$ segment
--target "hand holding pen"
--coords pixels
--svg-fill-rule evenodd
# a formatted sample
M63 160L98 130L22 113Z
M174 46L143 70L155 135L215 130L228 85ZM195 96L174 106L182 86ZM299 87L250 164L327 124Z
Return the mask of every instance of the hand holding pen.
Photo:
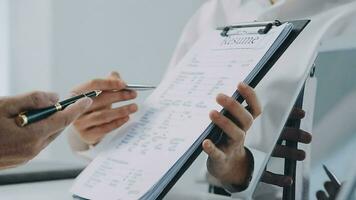
M92 145L97 143L108 133L122 126L129 120L130 116L138 110L138 106L134 103L130 102L136 98L138 89L137 87L127 87L128 85L124 82L122 80L118 73L113 72L105 79L95 79L79 86L73 90L74 93L79 94L87 91L98 90L104 91L97 97L95 98L93 104L89 110L78 118L73 124L73 128L81 140L88 145ZM116 102L120 106L113 107Z
M63 129L75 120L91 106L92 100L89 98L84 98L69 106L61 112L57 112L49 117L37 122L24 127L20 127L15 123L15 119L19 113L25 110L35 110L53 105L58 101L58 97L56 94L44 92L32 92L32 93L9 97L4 97L0 98L0 127L2 128L0 132L0 158L0 169L11 167L26 163L34 157L57 137Z
M92 105L73 123L75 129L79 134L81 139L88 144L97 144L104 135L121 126L128 121L130 115L137 111L137 105L133 103L115 108L111 107L115 103L127 101L135 99L137 95L137 91L151 90L155 88L154 86L139 85L128 85L120 79L119 73L114 72L106 79L97 79L90 81L75 88L72 93L76 95L75 96L47 107L39 109L33 109L20 113L16 119L17 125L23 127L33 123L38 122L66 109L67 107L84 98L91 98L93 101Z
M17 118L16 119L16 123L20 126L25 126L32 123L42 120L50 116L59 111L63 110L70 105L73 104L79 100L87 97L88 98L92 98L97 97L103 92L100 90L95 90L90 92L89 92L78 95L54 104L48 107L35 110L26 111L19 114ZM128 91L143 91L150 90L156 87L152 86L138 85L129 85L123 90ZM113 90L113 92L120 92L117 90Z
M54 140L61 132L65 128L73 122L76 129L84 141L98 141L108 131L112 130L121 125L123 116L126 121L129 114L138 109L136 105L132 104L113 109L112 104L117 102L134 99L137 95L134 90L144 89L145 90L155 88L153 87L143 87L136 85L132 87L126 85L119 77L118 73L112 73L108 79L97 79L81 85L73 90L74 96L64 101L59 102L57 94L42 92L37 92L11 97L0 98L0 124L3 129L0 133L0 145L5 148L0 148L0 157L1 155L0 169L16 166L25 163L34 157L44 148Z

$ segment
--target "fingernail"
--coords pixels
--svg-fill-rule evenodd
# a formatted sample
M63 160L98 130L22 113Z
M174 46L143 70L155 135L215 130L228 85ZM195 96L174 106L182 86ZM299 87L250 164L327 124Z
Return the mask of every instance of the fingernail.
M130 113L131 112L136 112L138 108L139 107L135 104L133 104L129 106Z
M217 98L221 100L226 101L228 97L227 95L221 93L219 94L218 94Z
M211 146L210 142L206 141L208 142L205 142L205 144L207 148L211 148Z
M245 82L241 82L240 81L239 86L244 89L245 88L247 88L247 84L243 83Z
M210 112L213 119L214 117L215 119L219 117L219 115L217 111L215 110L214 110Z
M119 77L119 73L115 71L112 71L111 74L111 76L114 76Z
M121 84L125 86L127 86L127 83L125 81L121 80L120 79Z
M84 104L83 105L86 109L90 107L93 101L91 98L86 97L80 100L79 101L80 104Z
M132 91L131 94L133 98L136 98L137 96L137 92L136 91Z
M287 185L292 185L293 183L293 179L291 178L284 180L284 183Z

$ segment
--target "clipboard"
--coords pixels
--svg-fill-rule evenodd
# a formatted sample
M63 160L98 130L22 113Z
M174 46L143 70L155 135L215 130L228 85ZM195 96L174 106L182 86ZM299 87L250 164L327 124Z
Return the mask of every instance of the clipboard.
M267 34L271 30L273 26L279 26L285 23L289 23L293 25L293 27L286 37L280 42L278 47L276 47L272 54L269 54L267 59L258 67L255 67L252 71L247 77L244 82L254 88L257 85L285 51L288 48L310 21L311 20L302 20L287 22L281 22L277 20L270 22L259 22L240 24L224 27L217 28L217 30L221 30L221 37L229 37L230 31L232 31L241 28L246 28L250 27L253 28L262 27L258 30L258 34ZM180 164L178 170L174 172L170 178L164 182L165 186L163 189L156 193L157 195L157 199L163 199L165 196L190 166L199 155L202 151L201 143L199 143L200 137L198 142L197 140L192 146L193 147L186 158L181 166ZM204 132L204 139L210 139L216 143L224 142L226 140L225 136L222 131L218 127L211 123ZM233 95L234 98L241 103L245 100L243 98L237 91ZM221 113L230 118L229 113L222 109ZM73 198L83 200L84 198L79 197L74 195Z
M287 21L293 24L293 28L291 32L287 38L278 49L265 64L261 69L253 69L259 71L256 76L252 77L247 77L251 80L245 82L254 89L257 85L273 66L288 48L309 23L311 20L296 20L294 21ZM268 34L268 32L272 26L278 26L287 22L281 22L277 20L273 22L259 22L239 24L230 26L216 28L222 31L221 34L222 37L227 37L230 31L234 29L250 27L262 27L259 31L260 34ZM159 200L163 199L165 196L192 164L195 160L200 154L203 150L201 144L194 152L183 166L157 198ZM225 140L225 136L219 127L211 123L212 128L207 138L212 140L215 143L223 142ZM242 96L237 92L232 95L238 102L242 103L244 100ZM221 113L228 117L230 116L226 110L222 110Z

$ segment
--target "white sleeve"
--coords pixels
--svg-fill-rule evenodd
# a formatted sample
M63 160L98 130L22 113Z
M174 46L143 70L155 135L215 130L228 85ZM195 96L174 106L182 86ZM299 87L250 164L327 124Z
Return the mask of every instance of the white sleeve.
M221 2L218 0L205 1L202 5L189 20L185 26L176 46L175 50L172 57L170 61L168 70L176 66L184 56L191 48L200 37L201 35L205 33L209 30L215 29L218 25L220 20L220 16L225 16L221 12Z
M68 141L72 151L80 157L86 160L90 161L94 159L94 155L91 153L90 149L91 149L90 145L89 145L82 141L82 140L79 135L79 134L72 124L71 126L67 127L65 130L68 136Z

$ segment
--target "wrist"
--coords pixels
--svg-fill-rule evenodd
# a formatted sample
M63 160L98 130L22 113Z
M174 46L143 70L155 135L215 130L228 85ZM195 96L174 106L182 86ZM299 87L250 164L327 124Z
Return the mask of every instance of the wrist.
M238 170L241 172L237 179L230 183L222 183L225 189L229 191L230 192L239 192L245 190L249 185L252 179L252 176L254 168L254 159L252 154L245 146L243 151L242 155L239 159L241 160L237 161L240 163L237 168L236 170Z

